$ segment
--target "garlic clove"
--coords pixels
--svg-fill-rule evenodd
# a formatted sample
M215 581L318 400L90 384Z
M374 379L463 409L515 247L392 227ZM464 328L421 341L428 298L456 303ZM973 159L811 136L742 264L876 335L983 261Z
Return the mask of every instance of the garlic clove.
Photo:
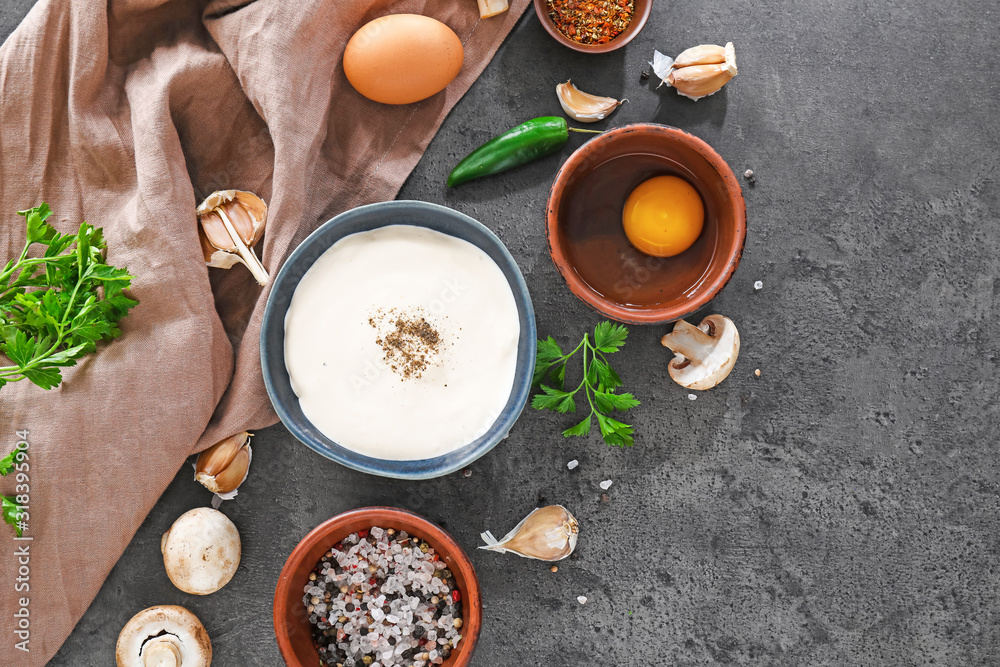
M701 45L687 49L674 60L654 50L654 58L651 64L655 72L662 80L660 86L664 83L676 89L678 93L695 101L713 94L719 90L738 73L733 42L729 42L724 47L715 45Z
M680 68L698 65L724 63L726 59L726 51L725 47L717 45L708 45L704 44L693 47L687 49L677 56L674 62L674 68Z
M252 193L235 190L213 192L197 209L201 244L206 263L210 266L218 268L229 268L238 262L246 265L260 285L266 285L270 278L252 248L260 239L266 223L267 209L265 202Z
M673 70L667 78L667 83L676 89L678 93L695 101L718 92L733 76L724 64L709 64L692 66Z
M478 0L478 5L481 17L482 18L488 18L502 13L508 10L508 0Z
M488 530L480 535L487 545L479 548L503 553L511 552L523 557L547 561L557 561L568 557L575 548L579 531L579 525L571 513L565 508L557 504L534 510L501 540L497 540Z
M626 100L598 96L583 92L569 81L558 84L556 88L557 96L563 109L568 116L580 122L594 122L604 119Z
M251 432L242 432L217 443L200 454L195 464L195 480L223 499L231 499L237 495L237 489L247 478L252 457L250 442Z

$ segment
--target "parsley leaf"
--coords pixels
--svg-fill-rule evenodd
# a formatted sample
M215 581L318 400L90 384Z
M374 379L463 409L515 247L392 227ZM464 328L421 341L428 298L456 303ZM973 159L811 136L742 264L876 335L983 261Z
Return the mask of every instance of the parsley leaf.
M26 243L18 258L8 261L0 273L0 352L14 364L0 367L0 390L7 383L26 379L45 389L51 389L62 382L61 368L74 366L80 358L95 351L99 342L118 337L121 333L117 324L138 303L124 294L134 278L126 270L107 264L104 257L106 246L102 230L83 222L76 234L62 234L45 221L52 215L48 205L44 204L18 213L25 218ZM40 257L29 257L29 250L33 244L46 247Z
M0 506L2 506L2 513L4 522L14 527L17 537L22 537L22 529L19 523L22 513L21 507L14 498L6 496L0 496Z
M591 430L592 414L588 414L586 418L577 424L563 431L564 437L577 436L581 436L589 434Z
M541 391L532 398L532 407L541 410L549 410L564 414L576 411L575 395L582 390L591 409L589 414L581 421L562 432L565 437L586 435L590 433L595 415L603 439L609 445L628 448L634 444L633 427L609 416L612 411L626 411L641 404L631 393L615 393L616 388L622 386L622 380L607 361L606 355L616 352L624 345L628 330L622 325L605 321L596 326L591 340L591 334L585 334L580 344L568 354L564 354L558 344L551 336L538 342L533 385ZM583 349L583 380L572 390L565 389L565 377L568 360ZM544 384L551 377L556 387Z
M539 386L543 393L534 395L532 402L532 407L536 409L546 409L564 413L575 411L575 404L573 400L573 393L543 385Z
M619 324L614 324L608 321L603 321L595 327L594 338L594 345L599 351L607 354L615 352L623 346L629 330L623 325Z
M0 476L5 476L11 472L14 468L15 462L15 455L17 450L13 450L6 456L2 459L0 459Z

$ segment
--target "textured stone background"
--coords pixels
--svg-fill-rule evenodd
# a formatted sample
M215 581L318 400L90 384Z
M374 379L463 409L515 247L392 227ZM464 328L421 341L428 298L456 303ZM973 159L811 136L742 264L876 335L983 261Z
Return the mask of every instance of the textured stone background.
M160 534L186 509L207 504L210 496L182 471L135 538L96 600L52 665L109 665L117 632L135 611L155 603L183 603L197 612L211 633L219 666L280 664L269 615L274 582L286 556L307 530L340 511L369 504L398 505L441 522L468 549L478 569L485 596L485 626L476 665L962 665L1000 665L997 410L998 155L1000 102L997 6L992 0L939 4L928 1L794 0L787 2L657 2L646 30L623 51L597 57L572 53L549 39L530 10L477 84L453 112L400 195L446 204L480 219L506 242L525 273L536 307L540 333L568 341L599 320L569 293L546 255L542 209L554 170L571 150L498 178L447 191L442 184L452 164L482 141L527 118L560 112L552 87L571 76L584 90L629 98L608 125L650 120L673 124L708 140L738 173L752 167L758 184L746 190L750 232L736 277L708 309L732 316L741 329L744 349L730 380L692 402L666 375L667 353L657 344L666 327L636 328L616 361L627 384L644 402L633 416L639 436L632 451L611 451L597 438L565 441L556 434L570 419L527 411L507 441L474 465L474 475L411 484L363 476L313 455L278 426L259 432L253 470L237 501L224 505L243 535L244 561L232 584L209 598L192 598L172 588L164 574L158 548ZM542 501L570 506L583 525L577 556L552 574L541 563L474 550L484 528L501 534ZM696 43L736 43L741 75L718 95L695 104L639 82L654 47L672 54ZM4 0L0 16L4 36L15 27L32 0ZM598 482L613 478L609 503L601 504Z

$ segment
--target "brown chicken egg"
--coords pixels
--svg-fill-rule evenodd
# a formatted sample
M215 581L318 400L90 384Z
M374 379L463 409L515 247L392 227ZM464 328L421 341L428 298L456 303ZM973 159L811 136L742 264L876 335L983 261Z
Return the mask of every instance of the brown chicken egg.
M425 99L441 91L457 76L463 64L464 50L459 37L446 25L430 17L412 14L395 14L378 18L364 25L355 33L347 44L343 59L344 71L349 81L358 92L374 101L389 104L408 104Z

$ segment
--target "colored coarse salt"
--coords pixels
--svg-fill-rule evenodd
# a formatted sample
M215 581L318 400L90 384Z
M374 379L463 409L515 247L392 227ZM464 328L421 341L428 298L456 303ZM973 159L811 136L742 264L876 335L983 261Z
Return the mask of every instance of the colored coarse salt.
M443 664L462 638L461 596L451 572L429 544L400 531L373 527L348 536L326 553L311 574L303 590L314 642L322 665L332 667L426 667Z
M569 39L582 44L605 44L614 39L626 29L631 22L634 11L634 0L548 0L549 16L558 30Z

